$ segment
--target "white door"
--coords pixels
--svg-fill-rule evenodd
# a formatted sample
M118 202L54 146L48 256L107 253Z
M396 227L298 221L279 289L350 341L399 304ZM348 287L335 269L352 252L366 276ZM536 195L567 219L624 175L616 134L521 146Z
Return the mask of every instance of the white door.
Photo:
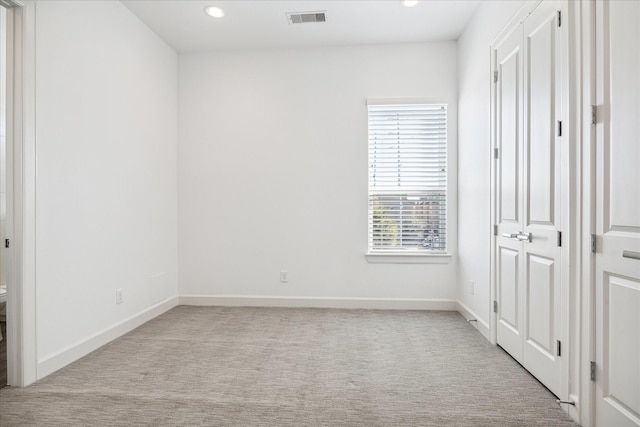
M522 154L523 68L522 64L524 56L522 47L523 31L521 24L516 30L500 42L495 48L496 71L497 75L495 105L496 130L495 134L498 153L496 161L496 187L495 191L497 231L495 253L496 290L498 306L497 313L497 343L522 364L524 311L524 296L522 288L522 255L523 243L517 239L518 233L525 228L522 216L522 168L523 158Z
M526 56L524 71L524 118L523 212L524 234L530 238L524 241L522 253L522 291L524 295L524 319L523 365L555 394L561 395L562 374L561 351L561 251L559 233L561 229L561 145L566 139L561 136L562 104L566 83L563 78L565 74L565 28L561 24L561 15L568 22L565 2L544 1L524 22L524 51Z
M596 332L596 426L640 426L640 1L598 1L596 5L597 69L597 98L599 122L597 126L596 173L596 231L597 239L595 283Z
M496 93L496 146L499 150L496 171L496 216L497 230L495 256L497 303L497 342L556 395L562 394L561 334L561 249L559 245L561 195L560 170L560 145L564 138L560 135L565 68L562 59L566 57L564 38L566 32L560 24L561 15L566 19L566 2L545 1L510 35L494 49L498 74Z

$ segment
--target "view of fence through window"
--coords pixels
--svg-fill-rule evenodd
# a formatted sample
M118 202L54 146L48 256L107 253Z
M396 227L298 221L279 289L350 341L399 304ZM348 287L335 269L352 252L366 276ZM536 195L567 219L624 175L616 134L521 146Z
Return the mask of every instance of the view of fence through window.
M390 252L423 251L446 252L446 105L369 105L369 252Z

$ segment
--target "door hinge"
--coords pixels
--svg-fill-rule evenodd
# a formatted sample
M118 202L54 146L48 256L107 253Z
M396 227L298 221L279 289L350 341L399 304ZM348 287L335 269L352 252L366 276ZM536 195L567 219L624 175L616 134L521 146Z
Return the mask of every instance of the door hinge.
M557 340L557 356L561 356L561 341L559 340Z
M558 27L561 27L561 11L559 11L557 12L558 22Z
M498 312L498 302L494 300L493 303L493 312L496 313Z
M597 106L595 105L591 105L591 123L592 125L596 125L597 123Z
M562 233L561 231L557 231L557 246L560 247L562 246Z
M499 235L498 234L498 225L494 225L493 228L494 237L495 236Z
M9 239L5 239L5 248L10 248L10 241Z
M596 249L597 241L596 236L595 234L591 234L591 253L596 253Z
M558 127L557 134L559 137L562 136L562 121L559 120L557 123L558 123Z
M494 159L498 159L499 157L499 148L494 148L494 154L493 152L494 158Z
M494 71L493 75L493 79L494 83L497 83L498 81L498 71L496 71L498 70Z
M596 381L596 362L592 361L590 363L590 380L592 381Z

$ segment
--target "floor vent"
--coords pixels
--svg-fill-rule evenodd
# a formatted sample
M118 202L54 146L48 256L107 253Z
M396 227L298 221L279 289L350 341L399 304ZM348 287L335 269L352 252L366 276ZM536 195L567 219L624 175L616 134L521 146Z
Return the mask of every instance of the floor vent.
M315 23L326 22L326 11L320 11L318 12L304 12L286 13L287 19L290 24Z

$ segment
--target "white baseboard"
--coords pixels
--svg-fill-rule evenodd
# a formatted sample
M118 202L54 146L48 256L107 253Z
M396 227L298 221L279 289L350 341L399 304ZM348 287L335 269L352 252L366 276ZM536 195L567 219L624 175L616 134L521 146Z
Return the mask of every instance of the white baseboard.
M137 314L130 317L83 340L39 361L37 365L37 379L39 380L86 355L102 346L127 333L165 312L178 305L179 299L177 296L169 298L150 307Z
M457 300L457 310L466 320L474 319L477 321L473 322L468 322L472 325L478 329L481 334L488 340L490 341L490 327L488 323L478 317L471 309L461 302Z
M332 308L355 309L376 309L421 310L430 310L453 311L458 310L457 301L440 299L396 299L374 298L344 298L322 297L247 296L229 295L181 295L179 299L179 305L213 306L240 306L263 307L287 307L310 308Z

